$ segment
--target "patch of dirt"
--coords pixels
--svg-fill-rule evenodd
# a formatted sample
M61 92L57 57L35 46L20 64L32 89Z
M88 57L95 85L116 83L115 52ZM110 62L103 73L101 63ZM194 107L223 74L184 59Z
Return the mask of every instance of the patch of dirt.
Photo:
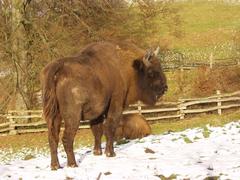
M153 150L149 148L145 148L145 153L149 153L154 154L156 152L154 151Z
M205 178L203 179L205 180L219 180L219 176L210 176Z
M105 176L110 175L112 174L112 173L108 171L109 172L105 172L104 175L107 175Z
M160 178L162 180L172 180L177 178L177 175L175 174L173 174L168 177L163 176L165 175L154 175Z
M36 157L30 154L28 156L27 154L24 158L24 160L28 160L33 159Z

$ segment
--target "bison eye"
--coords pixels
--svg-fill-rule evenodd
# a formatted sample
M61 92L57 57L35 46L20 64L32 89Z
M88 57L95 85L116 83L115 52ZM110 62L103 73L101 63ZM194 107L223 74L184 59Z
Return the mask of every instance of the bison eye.
M159 72L157 71L150 71L152 70L148 71L147 77L148 76L150 78L155 78L159 76Z
M160 74L157 70L155 73L154 71L154 76L157 77L159 77Z
M154 76L154 72L153 71L149 71L147 75L149 78L153 78Z

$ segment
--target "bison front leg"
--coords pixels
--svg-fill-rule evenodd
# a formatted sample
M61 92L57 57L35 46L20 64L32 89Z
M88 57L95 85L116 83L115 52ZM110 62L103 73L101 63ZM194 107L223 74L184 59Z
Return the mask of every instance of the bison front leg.
M105 122L104 123L104 133L106 137L106 144L105 153L107 157L113 157L117 155L115 154L113 145L114 139L114 134L115 130L114 125L114 120L111 118L107 118Z
M120 81L116 83L115 89L112 95L107 113L106 114L106 119L105 119L103 124L104 132L106 139L106 144L105 153L107 157L112 157L116 156L113 145L114 141L115 132L118 126L122 116L124 101L125 93L122 89L123 85L121 81Z
M107 157L113 157L117 155L115 154L113 145L114 141L115 132L120 121L122 112L121 111L118 113L116 113L114 119L112 115L108 116L103 125L104 129L104 133L106 137L106 144L105 153Z

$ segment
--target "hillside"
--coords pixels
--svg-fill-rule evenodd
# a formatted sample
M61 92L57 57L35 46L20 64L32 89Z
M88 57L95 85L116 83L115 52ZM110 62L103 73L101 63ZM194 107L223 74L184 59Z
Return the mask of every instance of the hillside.
M209 58L210 53L213 53L215 59L232 57L239 56L240 51L239 47L240 43L240 4L235 4L220 2L212 1L191 1L189 2L179 2L174 5L178 10L181 21L181 30L182 34L179 38L175 38L168 33L162 37L168 44L169 47L175 49L188 55L196 59L201 60L205 60Z

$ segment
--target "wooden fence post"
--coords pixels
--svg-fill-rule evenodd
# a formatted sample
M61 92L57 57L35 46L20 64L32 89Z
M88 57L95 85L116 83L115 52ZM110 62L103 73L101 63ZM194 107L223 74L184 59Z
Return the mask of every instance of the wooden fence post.
M10 126L9 135L16 135L17 133L16 128L15 130L15 126L16 122L14 121L13 114L11 113L7 115L10 115L9 121L10 123L9 128Z
M220 100L221 100L221 94L220 90L217 90L216 93L218 97L217 99L219 100L217 103L218 110L218 114L221 115L222 113L222 109L221 108L222 104Z
M214 68L213 67L213 53L211 53L209 58L210 64L210 69Z
M142 112L141 109L142 111L141 103L142 102L138 101L138 112L141 116Z
M179 109L180 113L179 111L180 115L180 118L181 120L185 118L185 112L183 111L187 108L184 106L184 101L183 100L179 100Z

